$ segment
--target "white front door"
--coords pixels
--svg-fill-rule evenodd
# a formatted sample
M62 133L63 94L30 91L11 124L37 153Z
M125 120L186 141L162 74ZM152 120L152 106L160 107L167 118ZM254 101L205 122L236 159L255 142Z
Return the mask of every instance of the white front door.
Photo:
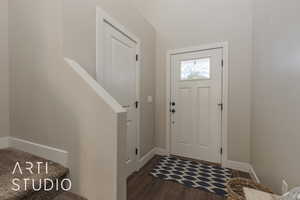
M171 58L171 103L170 107L171 115L171 154L197 159L218 163L221 163L221 117L222 87L222 49L209 50L173 55Z
M103 85L106 90L127 110L127 157L128 175L132 174L137 168L137 151L136 153L137 145L137 112L138 110L136 105L137 97L137 69L136 60L137 44L126 35L121 32L109 24L104 22L104 55L103 78Z

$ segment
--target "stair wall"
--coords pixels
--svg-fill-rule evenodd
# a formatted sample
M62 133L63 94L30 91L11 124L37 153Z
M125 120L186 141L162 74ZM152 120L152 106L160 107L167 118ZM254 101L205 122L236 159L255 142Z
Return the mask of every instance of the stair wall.
M125 135L125 111L109 97L101 87L78 65L72 65L64 61L63 50L62 15L62 5L60 0L32 1L10 0L9 4L10 16L10 45L11 89L11 137L20 139L68 151L68 164L72 181L73 191L92 200L116 200L118 195L122 192L121 196L126 197L124 193L126 186L124 182L117 186L117 181L123 175L117 166L125 160L120 152L124 153L125 149L117 142L123 140Z

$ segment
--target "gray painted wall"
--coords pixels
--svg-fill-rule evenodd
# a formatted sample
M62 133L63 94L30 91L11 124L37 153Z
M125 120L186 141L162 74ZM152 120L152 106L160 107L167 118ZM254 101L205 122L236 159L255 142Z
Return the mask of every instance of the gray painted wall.
M167 50L181 48L225 41L229 41L229 101L228 152L230 160L246 162L250 162L250 87L252 56L252 0L228 0L224 1L214 0L205 1L185 0L186 1L178 0L132 0L146 18L153 24L157 31L157 51L156 88L156 144L160 147L165 148L166 128L166 104L165 100L166 94L166 54Z
M140 125L141 135L140 139L141 149L141 155L148 153L154 146L154 103L147 103L147 96L155 96L154 80L155 70L155 31L151 25L141 17L135 9L127 1L109 0L105 1L87 0L83 1L79 0L65 0L58 2L45 1L44 3L37 3L33 0L24 2L19 0L13 0L9 2L10 6L10 28L12 71L11 80L12 94L12 107L11 111L12 115L11 127L13 136L18 136L39 143L61 148L65 146L56 139L59 138L54 130L47 130L47 125L44 120L51 117L44 111L48 109L48 105L44 100L48 99L44 94L48 88L44 88L47 80L47 68L51 66L49 58L55 58L54 52L62 49L62 55L73 59L83 66L91 76L95 78L96 64L96 6L99 5L108 13L140 38L142 43L141 56L142 61L141 72L141 118ZM46 12L45 11L47 5L52 13ZM44 49L44 45L48 46L49 50Z
M141 47L141 86L140 90L141 98L141 114L140 125L141 135L140 139L141 149L141 155L144 155L150 151L154 146L154 107L155 102L151 103L147 103L147 96L155 97L155 30L137 11L128 0L63 0L63 9L64 47L64 55L77 61L94 77L96 77L96 26L96 6L100 6L110 15L129 30L140 38L142 44Z
M0 137L7 136L9 135L9 69L8 48L8 0L1 0L0 3Z
M282 1L280 0L255 0L254 9L254 60L252 85L253 87L252 104L252 124L251 157L252 163L258 175L264 183L270 186L277 192L281 192L281 182L284 178L292 187L300 184L300 158L299 160L300 150L299 146L300 138L300 89L299 85L300 75L300 28L299 24L300 14L299 10L300 6L300 0L294 0Z
M55 52L59 52L78 61L95 78L95 62L96 58L95 45L95 6L99 5L138 36L143 42L142 49L144 56L142 62L142 101L141 132L142 154L146 153L153 147L154 123L154 104L146 103L146 96L155 95L154 67L157 63L156 82L157 91L156 100L156 144L162 148L165 144L165 85L165 54L168 49L178 48L222 41L230 41L230 94L229 117L229 160L250 162L250 144L251 142L251 160L257 173L264 183L279 191L282 179L286 179L292 186L299 185L299 135L299 120L300 112L298 104L300 100L299 81L299 13L299 0L291 0L283 2L278 0L254 0L254 13L252 13L252 1L248 0L237 1L231 0L223 4L218 1L197 2L197 6L188 0L183 5L178 1L145 1L136 3L147 19L157 27L157 40L154 29L126 1L116 0L64 0L62 5L57 1L48 1L38 4L32 0L23 1L17 0L10 0L10 9L18 12L18 15L10 15L11 63L11 86L12 90L11 109L12 115L11 119L12 135L36 142L61 148L67 143L73 145L68 134L62 130L57 131L50 119L62 109L65 119L69 118L68 110L63 110L64 106L57 107L51 115L47 111L52 110L51 103L57 101L55 97L48 99L49 71L54 64ZM8 122L8 82L7 37L7 1L1 1L0 12L0 60L1 68L0 109L1 137L9 134ZM176 14L182 11L182 6L190 6L189 14L185 14L186 18L177 18ZM250 121L250 84L252 72L252 116ZM76 127L76 120L65 121L72 127ZM155 40L157 45L157 60L155 65ZM252 49L254 54L254 65L252 70ZM250 142L250 130L252 134ZM59 135L53 134L59 131Z
M12 106L11 113L12 136L41 144L47 145L68 151L68 160L73 190L91 200L107 199L116 200L119 194L124 200L126 196L125 178L126 174L124 171L126 158L125 154L126 122L125 113L117 114L107 102L96 93L94 89L85 81L68 65L63 62L62 37L62 5L60 0L39 1L35 0L9 0L10 14L10 41L11 73L11 102Z

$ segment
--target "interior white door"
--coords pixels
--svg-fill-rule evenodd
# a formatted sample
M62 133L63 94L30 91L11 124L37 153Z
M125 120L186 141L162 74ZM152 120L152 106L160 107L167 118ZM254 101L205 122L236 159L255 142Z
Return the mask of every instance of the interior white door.
M197 159L218 163L221 163L221 119L222 85L222 49L209 50L173 55L171 58L171 99L172 101L170 107L171 115L171 154Z
M126 35L121 32L109 24L105 22L104 29L104 58L103 79L103 83L104 87L127 111L127 159L128 175L132 174L137 168L137 155L136 151L137 145L137 109L135 104L137 100L137 75L136 77L137 71L136 58L137 44Z

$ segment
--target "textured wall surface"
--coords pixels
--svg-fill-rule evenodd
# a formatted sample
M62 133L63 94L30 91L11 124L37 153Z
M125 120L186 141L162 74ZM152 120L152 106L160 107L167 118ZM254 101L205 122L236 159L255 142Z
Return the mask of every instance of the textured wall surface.
M270 186L276 191L280 193L282 180L286 180L290 185L290 187L300 185L300 161L299 157L300 153L299 143L300 139L300 109L299 105L300 99L300 89L299 85L300 75L300 28L299 24L300 14L299 12L300 4L299 0L290 0L286 1L274 0L255 0L254 9L254 48L253 91L252 100L253 104L252 121L252 149L251 154L253 166L262 182Z
M96 23L96 6L100 6L105 11L112 17L134 34L141 40L141 72L140 76L141 82L140 92L141 100L141 116L140 125L141 135L140 139L141 149L141 154L143 155L149 152L154 146L154 103L147 103L147 96L155 96L155 30L138 12L131 4L128 0L63 0L64 54L78 62L94 77L96 77Z
M89 84L79 74L63 61L62 36L62 5L60 0L51 0L43 1L29 0L25 1L19 0L10 0L9 4L10 10L14 11L10 16L10 46L11 68L11 101L12 107L11 112L12 136L18 138L68 151L68 164L72 181L72 190L91 200L108 199L116 199L117 194L123 197L119 200L126 198L125 159L126 115L117 113L110 104L106 102L96 89ZM14 12L19 13L14 16Z
M167 50L182 48L225 41L229 41L229 91L228 152L230 160L246 162L250 162L250 88L252 57L252 0L233 0L221 1L217 0L203 1L188 0L184 1L178 0L154 0L150 1L132 0L136 6L147 19L153 24L157 31L157 58L156 81L156 144L160 147L165 148L166 128L166 104L165 100L166 94L166 54Z
M10 2L10 9L12 13L19 12L17 16L11 13L10 35L13 42L11 51L13 68L12 81L13 92L12 107L13 120L19 116L26 115L30 112L28 102L35 98L47 98L35 92L25 93L25 86L32 89L44 86L33 81L43 82L47 76L43 77L38 71L51 66L45 66L52 60L47 59L55 56L52 54L58 49L62 49L62 55L70 58L78 62L92 77L96 78L96 7L100 6L110 15L122 24L129 30L139 37L141 41L141 87L140 91L141 101L140 130L141 134L140 139L141 154L142 156L149 152L154 146L154 103L147 103L147 96L155 96L155 29L138 13L139 12L126 1L111 0L105 1L85 0L87 1L67 0L61 1L59 5L53 5L46 1L45 4L34 4L35 1L31 0L27 2L15 1ZM57 146L56 138L50 135L40 135L46 134L43 128L34 131L30 130L35 127L34 123L30 121L21 122L26 126L23 133L16 121L12 121L13 134L25 134L30 134L27 137L51 146ZM24 65L31 62L32 71L22 67L21 58ZM48 3L53 12L52 14L43 10ZM41 105L37 104L31 106L40 106L41 114L47 105ZM46 44L49 49L45 53L44 50ZM22 109L26 109L26 112L21 112ZM44 64L43 68L37 66ZM29 7L23 9L21 6ZM33 9L35 13L30 13ZM23 101L19 100L20 96Z
M9 68L8 47L8 0L1 0L0 3L0 137L7 136L9 135L9 80Z

